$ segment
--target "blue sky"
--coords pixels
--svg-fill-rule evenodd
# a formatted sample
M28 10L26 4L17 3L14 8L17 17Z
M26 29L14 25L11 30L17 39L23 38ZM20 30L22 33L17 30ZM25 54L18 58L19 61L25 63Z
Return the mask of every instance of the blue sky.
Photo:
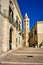
M43 21L43 0L18 0L18 3L23 17L23 19L25 14L27 11L28 16L30 19L30 31L36 22L37 21Z

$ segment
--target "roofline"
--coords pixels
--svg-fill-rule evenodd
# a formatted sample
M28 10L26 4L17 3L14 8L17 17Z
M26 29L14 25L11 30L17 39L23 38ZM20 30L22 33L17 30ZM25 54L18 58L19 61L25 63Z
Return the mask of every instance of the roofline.
M31 31L30 30L30 34L31 32L35 26L35 25L39 23L43 23L43 21L37 21L34 25Z
M18 11L19 15L21 17L22 21L23 19L19 6L17 0L13 0L16 7Z
M37 21L37 23L43 23L43 21Z

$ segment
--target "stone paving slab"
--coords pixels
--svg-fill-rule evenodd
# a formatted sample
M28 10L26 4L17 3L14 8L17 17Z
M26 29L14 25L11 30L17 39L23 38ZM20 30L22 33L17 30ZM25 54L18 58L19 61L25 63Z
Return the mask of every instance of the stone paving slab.
M26 51L30 50L29 51L33 50L32 51L38 50L37 51L41 50L40 51L42 50L43 52L43 48L39 48L27 47L25 48L24 46L24 50L28 50Z
M7 64L3 63L5 64L0 64L1 65L43 65L43 64Z
M26 52L20 51L22 52L16 51L18 52L12 52L15 54L19 54L17 53L22 54L26 54L24 53L29 54L43 54L43 50L42 52L28 52L24 51Z
M19 49L10 53L9 55L4 57L5 58L2 58L0 62L1 64L2 65L43 65L43 53L42 49L38 49L26 48L22 48L20 49ZM24 51L24 52L23 53L23 51ZM30 53L30 51L31 51L31 52ZM36 54L36 55L35 56L35 54ZM37 54L38 54L38 55L37 56Z
M10 62L9 63L7 62L5 63L0 63L0 65L43 65L43 63L26 63L16 62L12 62L14 63Z
M39 56L41 57L37 56L30 57L26 56L24 56L20 55L22 56L13 55L12 56L8 56L2 59L1 62L34 62L38 63L36 62L43 63L43 56Z

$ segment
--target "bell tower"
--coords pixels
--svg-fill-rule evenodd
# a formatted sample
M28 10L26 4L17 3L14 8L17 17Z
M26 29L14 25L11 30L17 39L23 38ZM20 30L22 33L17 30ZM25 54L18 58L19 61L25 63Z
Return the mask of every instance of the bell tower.
M29 23L30 19L28 17L27 13L26 12L24 19L24 46L29 47L29 37L30 27L30 23L29 25L30 21Z

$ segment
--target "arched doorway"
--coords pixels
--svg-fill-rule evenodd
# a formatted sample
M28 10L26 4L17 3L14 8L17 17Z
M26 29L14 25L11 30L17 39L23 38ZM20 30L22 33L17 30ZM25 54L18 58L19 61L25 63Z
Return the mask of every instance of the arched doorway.
M11 51L12 47L12 34L13 30L14 29L10 28L9 39L9 48Z

